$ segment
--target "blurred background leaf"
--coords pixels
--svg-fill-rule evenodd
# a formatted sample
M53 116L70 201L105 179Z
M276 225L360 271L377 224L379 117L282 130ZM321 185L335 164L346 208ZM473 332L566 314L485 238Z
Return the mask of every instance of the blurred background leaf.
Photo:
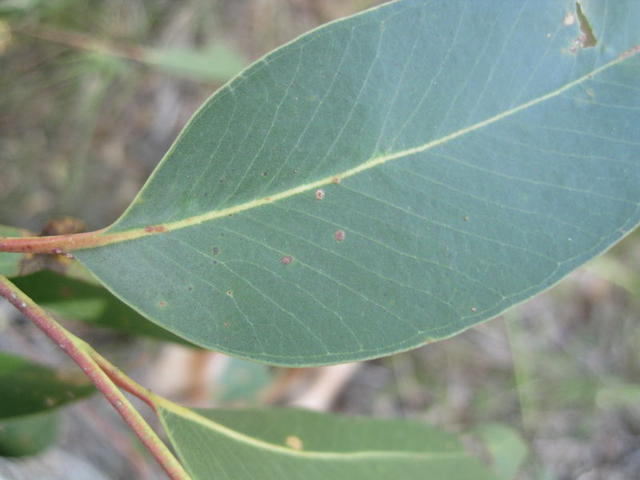
M29 455L33 455L40 452L53 443L57 437L59 419L56 413L42 413L29 415L0 421L0 456L16 457Z
M44 270L30 275L14 279L14 283L35 301L46 309L64 318L88 323L95 326L108 328L123 333L143 336L190 345L188 342L159 327L146 319L116 298L106 289L85 279L73 278L69 276L48 270ZM90 279L88 272L78 266L71 272L79 277L84 273L86 279Z
M66 404L83 398L93 393L95 389L86 379L78 374L73 375L35 364L16 356L0 352L0 436L0 456L20 456L34 454L43 450L55 440L58 422L56 409Z
M500 479L505 480L510 480L515 479L527 455L528 449L524 441L516 430L503 424L482 424L475 427L472 431L483 440L484 444L490 455L493 470Z
M47 367L35 364L14 355L0 353L0 390L3 394L0 398L0 420L51 410L94 393L95 388L78 372L72 374L54 370Z

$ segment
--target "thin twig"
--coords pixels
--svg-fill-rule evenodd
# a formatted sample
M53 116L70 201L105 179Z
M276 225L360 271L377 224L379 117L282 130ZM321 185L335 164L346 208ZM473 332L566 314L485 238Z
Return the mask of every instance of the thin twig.
M68 331L59 324L39 306L5 277L0 275L0 296L4 297L36 325L75 361L121 416L163 468L172 480L189 480L190 477L171 452L114 383L109 375L101 367L95 357L102 358L85 342ZM126 383L123 378L129 378L119 371L119 381ZM132 384L137 384L129 379Z

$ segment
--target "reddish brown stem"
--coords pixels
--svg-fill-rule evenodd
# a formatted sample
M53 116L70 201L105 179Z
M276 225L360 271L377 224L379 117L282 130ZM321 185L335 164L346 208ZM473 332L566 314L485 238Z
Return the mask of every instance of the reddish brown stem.
M69 251L90 246L96 246L103 243L100 236L104 229L91 232L59 235L36 237L4 237L0 238L0 251L18 253L33 253L56 254L65 253Z
M126 391L140 399L155 411L157 411L157 406L153 399L153 393L130 378L103 357L96 352L93 352L92 357L104 372L111 380L115 384Z
M86 343L66 330L4 276L0 276L0 296L4 297L36 325L75 361L121 416L163 468L172 480L188 480L190 477L165 445L151 428L104 371L93 357L99 355Z

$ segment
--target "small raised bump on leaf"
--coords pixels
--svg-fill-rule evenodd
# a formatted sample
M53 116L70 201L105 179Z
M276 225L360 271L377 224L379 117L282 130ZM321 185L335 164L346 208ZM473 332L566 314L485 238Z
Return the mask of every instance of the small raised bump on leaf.
M476 313L478 309L476 308L478 307L473 306L475 307L471 307L471 312Z
M211 251L214 256L218 255L220 252L221 251L219 247L218 246L214 246Z
M303 450L304 445L303 444L302 440L298 436L294 435L290 435L286 437L285 442L287 446L294 450L300 451Z
M470 216L464 216L463 219L465 222L468 222L470 218L468 217Z
M292 263L293 259L293 257L289 255L288 255L281 257L280 262L284 265L288 265Z
M325 194L324 190L320 189L317 189L315 193L315 197L317 200L321 200L324 199L325 195Z
M234 296L234 294L232 290L230 289L225 292L227 296L232 297Z
M332 178L332 183L336 184L340 184L341 180L340 177L336 176Z
M570 26L574 24L575 22L575 15L572 13L574 12L566 12L566 13L563 20L563 24L566 26Z
M343 230L336 230L334 234L334 237L336 241L341 242L345 240L346 236L346 232Z
M158 304L159 307L163 308L167 306L167 302L163 300L161 301L159 301Z

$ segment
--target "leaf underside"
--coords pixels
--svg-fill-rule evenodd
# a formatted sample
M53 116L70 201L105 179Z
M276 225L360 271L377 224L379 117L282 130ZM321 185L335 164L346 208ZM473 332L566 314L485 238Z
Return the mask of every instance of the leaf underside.
M408 480L430 478L436 479L477 480L494 478L480 462L466 453L454 436L425 425L410 422L351 419L299 410L208 410L190 411L186 409L160 408L159 413L168 436L194 480L215 478L223 480L255 479L272 480L324 480L329 478L335 480L387 480L391 478L402 478Z
M574 1L437 1L410 0L391 3L318 29L260 59L210 98L190 121L129 209L103 235L125 232L127 240L77 252L77 257L117 296L162 327L205 347L272 364L303 365L334 363L387 355L456 334L553 285L572 270L609 247L636 226L640 218L640 87L640 3L635 0L590 0L581 2L579 22ZM587 47L582 30L587 21L596 45Z

